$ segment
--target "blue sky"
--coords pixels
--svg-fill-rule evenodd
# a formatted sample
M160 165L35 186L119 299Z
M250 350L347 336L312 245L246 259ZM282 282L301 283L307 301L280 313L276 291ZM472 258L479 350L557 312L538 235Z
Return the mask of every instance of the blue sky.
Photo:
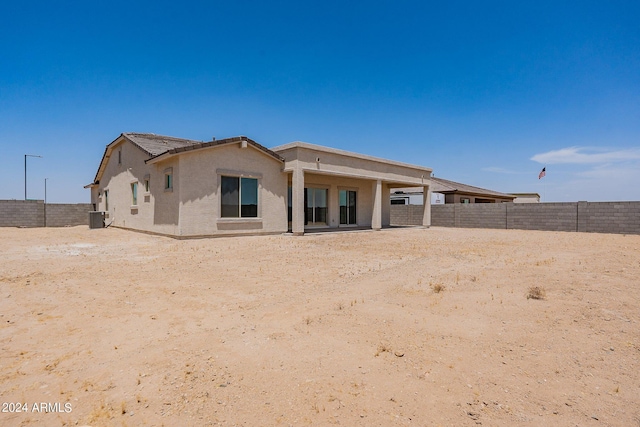
M44 178L48 178L47 197L50 202L89 202L89 191L81 188L93 180L105 146L123 132L148 132L199 140L245 135L269 147L299 140L431 167L436 176L505 192L540 192L546 201L640 200L640 4L636 1L419 1L369 2L328 1L238 1L1 2L0 12L0 199L24 199L24 153L44 156L28 159L28 198L44 198ZM548 176L538 181L538 173L546 165Z

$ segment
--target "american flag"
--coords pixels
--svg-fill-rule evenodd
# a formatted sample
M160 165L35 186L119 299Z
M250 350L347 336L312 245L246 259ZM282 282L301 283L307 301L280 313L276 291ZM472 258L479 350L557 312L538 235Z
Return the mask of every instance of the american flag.
M545 176L546 176L546 167L543 167L543 168L539 174L539 179L540 179Z

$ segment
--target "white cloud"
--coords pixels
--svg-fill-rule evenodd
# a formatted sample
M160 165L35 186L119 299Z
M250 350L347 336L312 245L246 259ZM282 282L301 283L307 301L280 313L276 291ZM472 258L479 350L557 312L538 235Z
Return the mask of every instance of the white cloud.
M543 164L587 164L606 163L636 160L640 160L640 148L633 148L622 150L613 151L601 150L597 150L592 148L580 147L575 146L534 155L530 160Z

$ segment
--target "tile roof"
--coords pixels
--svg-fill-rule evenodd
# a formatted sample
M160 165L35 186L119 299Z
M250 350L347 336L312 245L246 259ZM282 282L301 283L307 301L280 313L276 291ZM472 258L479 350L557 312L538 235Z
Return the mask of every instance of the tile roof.
M204 142L181 140L190 143L177 146L167 149L152 156L147 162L152 160L165 154L169 155L173 154L177 154L188 151L211 147L219 146L232 143L237 143L245 141L250 145L258 149L280 161L285 161L280 155L245 136L240 136L238 137L234 137Z
M495 191L473 186L439 178L433 176L430 178L431 182L431 191L435 193L440 193L444 194L451 193L458 193L471 194L481 196L489 196L508 199L513 199L516 197L511 194L502 193ZM422 187L411 187L402 189L403 192L408 193L422 193Z
M433 192L444 193L455 193L453 192L483 195L489 195L497 197L512 199L516 197L508 194L473 186L439 178L433 177L432 175L431 179Z
M179 138L165 136L148 133L123 133L122 135L149 155L152 156L156 156L172 149L188 147L203 143L201 141L197 141Z

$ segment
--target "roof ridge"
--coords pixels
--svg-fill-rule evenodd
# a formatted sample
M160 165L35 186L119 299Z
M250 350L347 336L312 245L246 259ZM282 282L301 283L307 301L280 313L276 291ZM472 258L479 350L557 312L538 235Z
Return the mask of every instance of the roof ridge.
M206 141L201 141L190 139L170 136L151 133L127 132L126 132L122 134L126 136L131 136L146 137L160 139L165 139L184 142L197 143L201 143Z

